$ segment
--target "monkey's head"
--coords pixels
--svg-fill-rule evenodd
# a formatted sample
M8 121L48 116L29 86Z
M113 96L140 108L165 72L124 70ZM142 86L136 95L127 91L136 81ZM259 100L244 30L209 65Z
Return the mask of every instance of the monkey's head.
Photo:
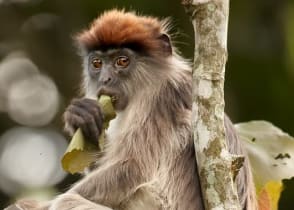
M115 10L111 10L103 14L93 21L89 29L83 31L75 37L78 45L81 50L81 54L84 60L84 84L87 96L98 96L102 94L113 96L114 100L114 105L117 110L123 110L134 95L140 94L140 91L152 86L156 88L156 83L162 82L165 69L168 69L169 62L168 61L172 54L172 47L169 36L167 32L168 21L161 21L153 17L139 16L134 13Z

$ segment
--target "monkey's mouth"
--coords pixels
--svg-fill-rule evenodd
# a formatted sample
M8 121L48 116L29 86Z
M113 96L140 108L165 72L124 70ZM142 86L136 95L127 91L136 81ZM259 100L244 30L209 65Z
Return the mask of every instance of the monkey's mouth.
M116 111L122 111L127 107L129 99L128 95L126 95L122 88L117 88L106 86L100 86L97 91L97 95L98 97L102 95L107 95L111 97L113 106Z
M105 88L104 89L103 87L99 89L97 93L98 98L102 95L106 95L111 97L111 101L114 106L115 106L116 103L118 103L119 99L118 95L120 94L118 92L111 89Z

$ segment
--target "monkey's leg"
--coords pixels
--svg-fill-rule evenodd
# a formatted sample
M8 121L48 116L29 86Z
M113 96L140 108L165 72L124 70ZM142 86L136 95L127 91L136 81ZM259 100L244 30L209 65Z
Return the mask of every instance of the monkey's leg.
M88 200L77 194L65 193L56 198L53 202L49 210L112 210L112 209L105 206L100 205L92 202Z

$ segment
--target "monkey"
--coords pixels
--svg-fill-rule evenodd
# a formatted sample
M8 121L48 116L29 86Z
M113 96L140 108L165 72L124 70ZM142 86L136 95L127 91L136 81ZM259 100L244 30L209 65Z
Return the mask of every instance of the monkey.
M192 70L190 62L181 56L172 42L170 31L170 21L149 16L139 15L131 11L113 9L105 12L95 19L90 26L75 37L83 62L83 80L82 87L85 97L73 99L64 114L65 130L71 134L79 127L88 141L96 142L101 133L104 117L99 106L94 99L103 94L111 96L117 116L112 120L106 133L106 142L102 153L96 162L96 167L69 190L45 204L28 204L24 202L19 202L15 205L22 210L131 210L139 209L144 210L204 210L193 140L191 129L192 89ZM228 148L231 153L245 155L245 162L235 180L242 210L256 210L255 190L249 160L230 120L226 115L225 120L225 129Z

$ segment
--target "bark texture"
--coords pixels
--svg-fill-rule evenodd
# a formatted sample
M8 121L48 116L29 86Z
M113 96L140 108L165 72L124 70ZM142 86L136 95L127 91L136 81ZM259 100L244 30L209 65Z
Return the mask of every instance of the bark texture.
M195 49L193 75L193 114L192 119L193 135L202 191L204 199L205 208L208 210L240 210L241 208L239 203L236 189L233 181L234 173L232 163L242 163L242 158L234 156L228 152L225 139L224 116L224 86L225 66L227 58L227 32L229 12L229 0L183 0L182 2L191 16L195 34Z

